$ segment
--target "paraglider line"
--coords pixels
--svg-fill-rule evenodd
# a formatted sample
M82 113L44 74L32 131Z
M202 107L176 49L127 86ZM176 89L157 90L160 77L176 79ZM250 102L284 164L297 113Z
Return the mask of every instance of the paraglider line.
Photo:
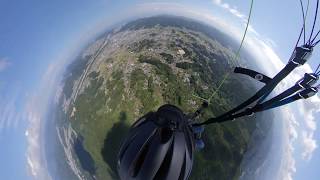
M303 23L304 37L304 45L305 43L306 31L305 24L308 11L309 7L309 0L308 0L307 5L306 12L304 12L304 7L302 1L303 0L300 0L301 9L303 17Z
M294 50L298 45L298 44L300 41L302 35L303 29L302 27L301 29L298 40L297 40Z
M316 34L314 38L312 39L311 43L313 43L319 34L320 33L320 29Z
M320 69L320 64L319 64L314 72L317 74L319 74L320 72L319 67ZM319 71L318 72L318 70L319 70Z
M316 10L314 20L312 29L308 42L309 46L311 44L310 40L311 40L314 30L317 19L318 10L319 4L319 0L317 0Z
M251 0L250 8L247 22L245 30L239 47L236 54L235 60L239 60L238 59L240 55L240 51L242 48L246 35L248 30L252 12L254 0ZM211 100L218 92L229 76L230 74L230 72L228 72L224 77L220 84L217 88L212 94L208 100L209 104Z

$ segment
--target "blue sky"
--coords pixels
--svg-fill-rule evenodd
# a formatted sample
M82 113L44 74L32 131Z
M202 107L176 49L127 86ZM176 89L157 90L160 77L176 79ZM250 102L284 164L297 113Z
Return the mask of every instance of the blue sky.
M30 138L32 132L28 130L29 136L24 135L31 125L37 126L38 121L33 124L28 120L34 117L43 117L44 112L34 113L45 110L41 105L50 98L42 98L39 94L49 95L49 83L54 84L50 81L51 72L56 67L62 67L75 56L78 51L98 33L109 25L132 15L143 13L140 11L152 12L152 8L160 8L159 12L163 11L164 7L179 8L183 11L190 9L199 14L206 14L218 18L220 22L227 22L233 26L240 36L244 26L242 15L246 16L249 10L249 0L245 1L236 0L232 1L207 0L199 1L192 0L160 1L147 1L139 0L127 1L105 0L87 1L89 0L49 1L31 0L33 1L1 0L0 5L0 111L0 142L1 146L0 153L0 162L5 162L0 165L0 179L32 179L32 173L28 167L28 148L30 148ZM285 0L280 2L275 0L255 1L251 24L252 28L250 35L254 39L263 40L275 53L284 62L290 55L294 44L297 38L302 22L299 1ZM303 137L302 133L297 137L294 154L296 171L291 175L295 179L305 179L306 173L310 179L317 179L317 168L320 164L320 150L316 148L310 160L303 160L300 155L303 150L299 145L299 138ZM311 62L311 67L315 66L320 56L317 48ZM320 140L320 133L318 129L313 131L313 139ZM253 47L248 44L247 48Z

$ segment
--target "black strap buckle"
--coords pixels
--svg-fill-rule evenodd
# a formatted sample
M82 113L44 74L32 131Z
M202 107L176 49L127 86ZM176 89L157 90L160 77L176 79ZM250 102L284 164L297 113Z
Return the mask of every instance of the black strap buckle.
M248 109L247 107L245 111L247 114L246 115L250 117L254 115L255 114L252 110L252 107L248 107Z
M314 73L305 73L304 77L297 82L297 85L300 86L300 87L305 89L310 87L314 85L318 80L319 79L319 75L318 75Z
M296 47L294 51L290 61L295 64L298 65L302 65L309 59L312 54L313 48L311 47L303 46L301 47Z
M306 89L305 89L298 93L299 97L303 98L304 99L310 98L311 97L317 94L318 90L316 87L311 87Z

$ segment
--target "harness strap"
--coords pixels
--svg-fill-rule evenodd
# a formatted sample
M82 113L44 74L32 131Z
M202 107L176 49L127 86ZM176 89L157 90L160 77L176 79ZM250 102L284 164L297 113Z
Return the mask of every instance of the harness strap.
M247 75L261 82L266 84L273 79L271 79L271 78L261 73L257 72L253 70L240 67L235 67L234 72L235 73L237 73Z
M273 78L267 83L266 83L264 87L263 87L251 97L233 109L215 118L211 118L205 121L205 122L194 124L195 126L209 124L217 122L223 122L227 120L233 120L235 116L235 118L240 117L246 115L246 113L249 113L248 108L240 114L234 114L237 112L243 109L244 109L253 103L257 101L259 102L257 103L264 101L260 99L265 99L279 83L281 81L297 67L304 64L309 58L312 52L312 48L311 48L303 46L301 47L297 47L294 52L292 56L286 66ZM296 92L296 87L295 87L279 97L276 99L281 98L286 96L284 95L292 94L295 90Z

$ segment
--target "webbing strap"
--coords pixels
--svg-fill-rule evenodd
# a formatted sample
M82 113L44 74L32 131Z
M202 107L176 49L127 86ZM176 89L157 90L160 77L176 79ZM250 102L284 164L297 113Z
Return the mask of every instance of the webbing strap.
M254 106L252 109L253 112L257 112L266 110L274 108L285 105L286 104L291 103L297 100L301 99L305 99L309 98L313 96L318 92L318 88L314 87L311 87L304 89L295 94L291 96L281 100L282 101L276 101L269 103L268 102L268 101L262 104Z
M196 124L194 125L203 125L213 123L218 121L219 122L220 122L220 118L223 122L225 118L230 120L230 118L232 115L240 110L245 108L258 100L263 96L270 94L273 89L277 86L282 79L283 79L290 73L299 65L290 61L289 61L289 62L276 76L263 87L255 94L244 102L233 109L215 118L211 118L204 122Z
M227 116L226 116L222 118L214 118L210 119L210 124L213 123L220 123L232 120L234 120L240 117L253 115L254 113L263 111L271 109L288 104L300 99L303 99L297 94L295 95L294 95L281 101L280 101L269 106L265 106L263 107L259 106L252 108L248 108L241 112ZM204 122L203 124L205 124Z
M263 74L250 69L239 67L235 67L234 72L235 73L237 73L247 75L257 80L266 84L267 83L272 80L271 78Z
M282 100L270 103L268 101L262 104L259 104L251 108L247 108L244 110L238 113L232 114L229 115L221 118L212 118L210 119L210 123L221 123L226 121L235 120L235 119L240 117L253 115L254 113L263 111L279 107L284 105L289 104L298 100L302 99L306 99L311 97L315 95L318 91L318 89L314 87L309 87L311 88L304 89L293 95L289 97L282 99ZM294 86L290 91L293 92L294 88ZM206 122L201 124L199 125L206 124ZM279 98L280 100L280 96L276 98ZM287 93L288 94L289 94L289 90Z
M268 106L273 104L284 99L285 98L286 98L293 94L302 89L302 87L297 84L287 90L278 95L271 99L261 104L256 105L259 106Z
M260 106L256 106L256 107L252 109L252 112L259 112L271 109L278 107L294 102L294 101L302 99L304 97L299 96L299 94L295 94L295 95L289 97L277 102L265 104L261 104Z

